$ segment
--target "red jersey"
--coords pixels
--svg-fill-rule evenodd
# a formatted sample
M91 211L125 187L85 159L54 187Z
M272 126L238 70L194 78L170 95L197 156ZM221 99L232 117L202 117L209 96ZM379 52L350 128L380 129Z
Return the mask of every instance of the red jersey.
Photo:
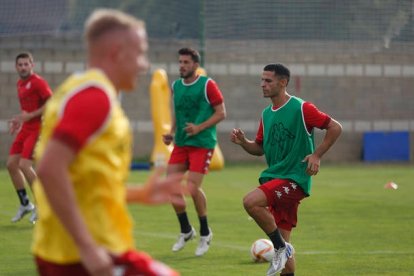
M331 117L317 109L317 107L313 104L309 102L304 102L303 105L303 109L304 119L308 132L311 132L314 127L321 129L325 129L331 120ZM258 145L263 143L263 123L261 119L259 126L256 136L255 141ZM271 107L275 109L279 107Z
M214 106L223 103L223 96L217 84L214 80L210 79L207 83L207 96L209 100L211 105Z
M54 130L53 137L59 140L69 146L77 153L87 142L105 123L110 114L111 108L109 99L105 92L99 88L93 87L87 87L70 97L65 105L61 119ZM85 118L89 118L86 121Z
M40 108L45 104L47 100L52 94L52 92L47 82L43 78L38 75L33 73L31 76L24 80L19 79L17 83L17 89L19 101L20 103L21 111L32 112ZM37 128L40 127L41 119L41 115L23 123L23 127Z

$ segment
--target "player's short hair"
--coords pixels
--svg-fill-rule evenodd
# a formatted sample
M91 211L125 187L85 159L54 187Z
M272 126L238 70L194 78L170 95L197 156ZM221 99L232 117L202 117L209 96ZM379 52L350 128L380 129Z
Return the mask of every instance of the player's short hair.
M290 71L285 65L278 63L274 63L276 64L269 64L265 66L263 70L265 71L269 71L274 72L275 76L280 77L278 78L286 79L288 85L290 78Z
M88 44L95 41L102 36L102 35L112 31L124 31L137 28L145 28L145 22L125 13L117 10L111 9L96 9L88 18L85 23L85 31L84 36Z
M197 50L190 48L180 48L178 52L179 55L186 55L191 56L191 58L195 63L199 63L201 59L199 52Z
M18 60L22 58L28 58L32 64L33 62L33 57L31 53L29 52L23 52L21 53L20 53L16 56L15 61L16 65L18 61Z

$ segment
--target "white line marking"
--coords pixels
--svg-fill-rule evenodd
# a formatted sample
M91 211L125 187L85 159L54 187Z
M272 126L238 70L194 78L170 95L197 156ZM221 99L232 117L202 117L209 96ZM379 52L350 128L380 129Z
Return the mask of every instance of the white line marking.
M386 250L364 251L355 251L351 252L347 251L324 251L313 250L309 251L299 251L294 254L301 255L342 255L346 254L357 255L389 255L394 254L401 255L410 254L414 254L414 251L398 251ZM249 252L251 246L245 246L233 244L225 243L215 240L213 242L213 246L221 248L226 248L240 251ZM158 233L143 232L135 231L135 234L148 237L154 237L158 238L169 239L173 242L178 236L173 234L167 233L162 234Z

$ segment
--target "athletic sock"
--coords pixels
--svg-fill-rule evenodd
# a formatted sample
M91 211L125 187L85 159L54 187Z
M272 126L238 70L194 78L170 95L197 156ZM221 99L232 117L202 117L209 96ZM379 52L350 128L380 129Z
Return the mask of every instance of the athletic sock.
M267 234L269 238L272 242L274 246L274 248L278 250L279 249L283 247L285 247L285 241L281 235L278 229L276 229L276 230L268 234Z
M210 232L208 227L207 216L202 216L204 217L199 217L200 227L200 236L208 236Z
M189 233L192 229L188 219L187 214L186 212L182 212L184 213L177 214L178 219L180 224L181 232L182 233Z
M20 201L21 205L26 206L29 204L29 199L28 197L25 189L19 189L21 190L16 190L17 193Z

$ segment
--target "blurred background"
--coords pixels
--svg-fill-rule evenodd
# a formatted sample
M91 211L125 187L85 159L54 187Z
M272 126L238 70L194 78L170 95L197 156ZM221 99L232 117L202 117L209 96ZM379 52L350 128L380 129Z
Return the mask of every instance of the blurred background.
M344 131L338 142L324 158L328 162L413 162L414 128L414 0L358 0L346 1L310 0L306 1L242 0L122 0L118 1L102 0L0 0L0 162L5 163L12 138L7 132L7 119L20 112L16 89L17 76L14 66L15 56L22 51L32 51L35 61L35 71L44 77L54 90L70 73L85 69L85 53L82 39L83 23L92 10L99 7L119 9L145 20L150 41L149 57L152 69L141 78L137 93L123 94L122 103L132 123L135 137L134 158L146 162L151 154L154 139L150 105L150 85L152 74L157 68L166 70L170 83L178 77L177 50L183 46L195 47L202 55L202 64L208 75L218 83L224 95L228 116L219 126L219 144L226 162L259 160L247 154L229 142L229 133L235 127L242 127L252 140L255 136L262 109L271 102L262 97L260 82L263 67L269 63L283 63L291 69L291 78L287 92L311 102L342 123ZM325 133L316 129L317 143Z

